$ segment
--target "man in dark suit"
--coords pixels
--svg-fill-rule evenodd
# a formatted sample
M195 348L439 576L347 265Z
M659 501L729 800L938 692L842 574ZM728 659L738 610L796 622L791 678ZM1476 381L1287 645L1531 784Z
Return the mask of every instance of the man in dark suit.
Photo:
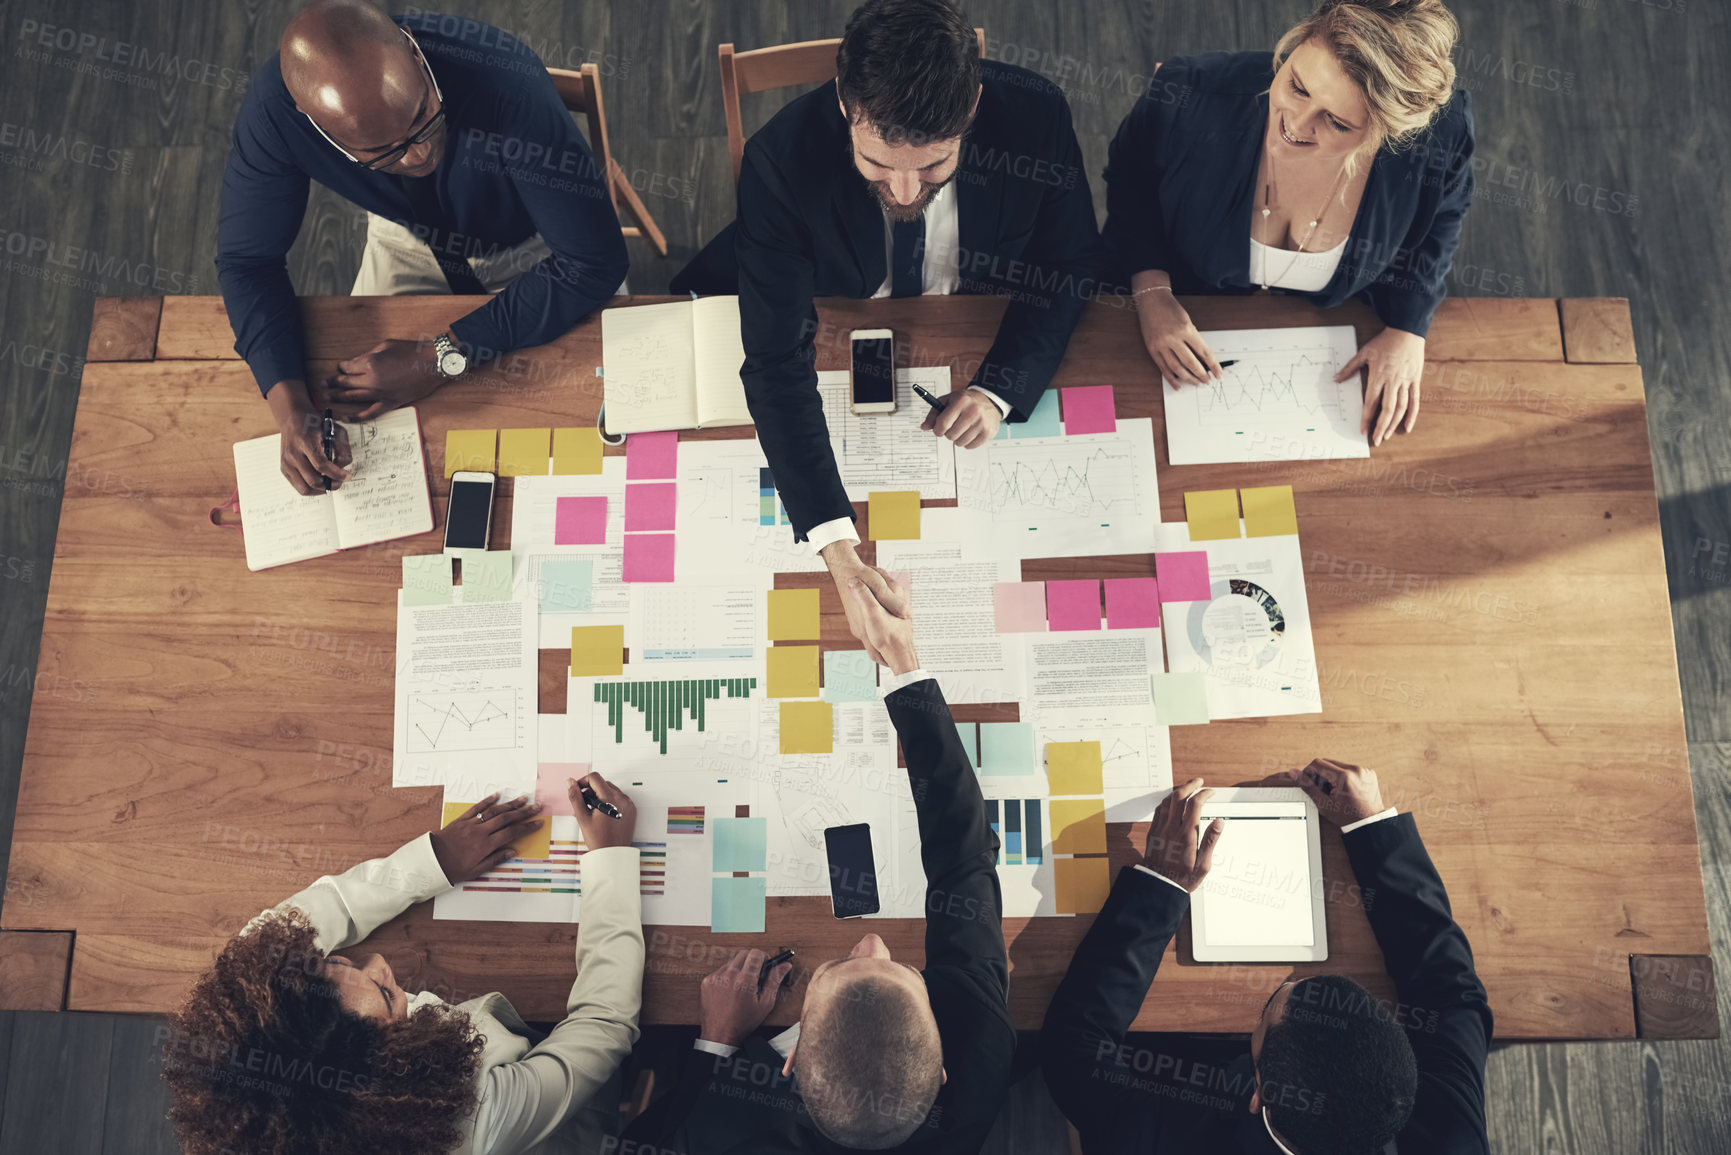
M851 579L843 595L855 600L867 639L887 663L884 699L901 744L917 813L927 890L924 970L896 960L877 934L866 934L846 958L823 962L808 979L800 1024L768 1041L754 1034L774 1005L790 963L762 975L763 951L742 952L702 983L700 1032L667 1094L631 1124L617 1149L714 1155L871 1150L964 1155L979 1151L1006 1096L1016 1037L1006 1005L1008 971L995 862L998 841L987 820L979 785L937 682L918 667L910 618L886 611L861 580ZM887 577L893 595L904 605L907 590Z
M1210 867L1220 820L1199 832L1198 814L1210 793L1197 778L1178 787L1157 810L1148 839L1148 865L1124 869L1053 998L1042 1033L1044 1071L1054 1098L1080 1132L1087 1154L1193 1152L1359 1155L1489 1152L1482 1085L1493 1021L1467 942L1410 815L1384 808L1374 771L1320 758L1291 776L1316 802L1323 816L1340 826L1368 915L1400 1002L1382 1003L1350 979L1326 975L1285 983L1274 989L1251 1036L1249 1054L1201 1056L1189 1040L1163 1036L1126 1040L1167 945Z
M741 374L758 435L797 539L812 541L839 585L857 576L885 602L889 596L880 577L856 557L852 510L834 459L813 366L814 297L901 297L925 294L990 293L1010 296L996 339L968 385L925 425L963 448L977 448L997 434L1001 420L1025 421L1055 373L1095 282L1101 252L1088 181L1066 101L1058 88L1030 71L979 58L978 40L966 17L943 0L868 0L851 16L837 54L838 80L793 101L747 142L739 179L737 219L674 282L674 291L732 292L737 278L745 359ZM862 624L843 588L849 624L863 641Z

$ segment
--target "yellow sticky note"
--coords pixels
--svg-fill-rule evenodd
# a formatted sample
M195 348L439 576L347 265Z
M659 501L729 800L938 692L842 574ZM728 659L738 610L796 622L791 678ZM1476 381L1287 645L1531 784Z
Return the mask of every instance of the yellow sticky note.
M1053 836L1052 845L1054 853L1069 854L1105 853L1107 849L1104 804L1103 797L1075 800L1053 800L1050 804L1050 817Z
M530 830L520 827L511 844L515 852L513 857L527 859L550 859L550 820L542 816L538 821L538 829ZM443 804L442 826L446 826L473 806L472 802L447 802Z
M833 752L833 705L823 701L783 701L780 706L779 729L779 750L781 754L829 754Z
M602 474L603 445L597 428L586 426L581 427L555 428L552 433L552 473L556 475Z
M1103 765L1100 741L1048 742L1046 749L1050 795L1101 795L1103 791Z
M446 438L444 476L448 478L457 471L493 472L494 466L497 430L487 429L483 430L448 430Z
M778 646L770 646L766 651L767 673L767 685L766 696L770 698L814 698L819 696L819 647L814 645L800 646Z
M1102 907L1110 891L1109 859L1102 857L1088 858L1058 858L1054 860L1055 902L1059 914L1082 914L1097 913Z
M1290 485L1268 486L1241 489L1246 537L1257 537L1296 534L1297 530L1293 492Z
M1210 491L1192 491L1185 494L1186 514L1190 540L1196 542L1240 537L1237 491L1232 489Z
M920 498L918 491L885 491L868 493L868 527L870 540L918 540L921 536Z
M550 428L503 429L499 431L498 451L500 476L544 476L548 474L550 456L549 449Z
M618 676L622 674L623 658L623 625L573 626L572 631L571 676Z
M814 589L769 590L768 599L768 640L775 641L818 640L820 636L819 591Z

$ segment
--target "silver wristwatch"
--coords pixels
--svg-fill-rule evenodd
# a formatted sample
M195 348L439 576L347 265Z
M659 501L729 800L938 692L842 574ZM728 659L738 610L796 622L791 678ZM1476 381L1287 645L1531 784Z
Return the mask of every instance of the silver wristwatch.
M466 356L448 334L440 334L434 338L435 362L438 373L447 380L459 377L466 371L468 365Z

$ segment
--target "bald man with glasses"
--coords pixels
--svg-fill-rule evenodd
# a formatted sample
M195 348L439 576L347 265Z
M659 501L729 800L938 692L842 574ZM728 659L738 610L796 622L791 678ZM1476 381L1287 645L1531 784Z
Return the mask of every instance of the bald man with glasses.
M305 495L346 481L349 451L340 426L335 461L327 461L321 446L319 412L307 375L300 314L285 259L299 233L313 179L366 210L370 224L354 295L433 293L496 296L438 333L402 333L366 350L354 349L320 385L326 402L353 407L362 421L421 399L504 354L553 341L620 289L628 269L627 252L603 173L535 53L506 33L475 20L431 13L391 17L359 0L316 0L288 22L277 55L260 67L236 123L222 194L217 266L238 353L246 360L282 434L282 474Z

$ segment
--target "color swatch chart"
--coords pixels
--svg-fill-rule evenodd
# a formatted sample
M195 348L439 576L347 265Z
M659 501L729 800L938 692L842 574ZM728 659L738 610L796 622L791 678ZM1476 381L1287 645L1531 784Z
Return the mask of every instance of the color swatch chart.
M989 822L1000 843L996 865L1039 865L1043 860L1043 824L1041 814L1042 799L1011 799L1003 800L988 798L984 800Z
M724 691L729 698L749 698L758 684L755 678L601 683L594 686L594 700L608 706L607 724L613 728L615 743L623 743L627 706L643 714L644 727L660 745L661 754L667 754L667 731L684 729L684 718L688 714L699 732L705 730L705 703L720 699Z

